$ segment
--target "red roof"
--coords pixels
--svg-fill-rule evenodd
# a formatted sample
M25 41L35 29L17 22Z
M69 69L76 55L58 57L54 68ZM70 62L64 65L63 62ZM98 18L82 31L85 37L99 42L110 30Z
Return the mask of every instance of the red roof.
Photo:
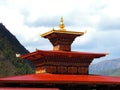
M119 85L118 84L120 85L120 77L110 76L105 76L89 75L71 75L55 74L49 74L45 73L47 74L32 74L26 75L16 76L8 77L0 78L0 83L44 83L59 84L63 84L67 83L71 84L69 83L74 84L97 84L95 85L99 84L97 85L102 84L102 85L105 84L115 84Z
M63 57L61 56L68 57L80 57L93 58L97 58L102 57L106 55L106 53L97 53L83 52L74 52L60 51L48 51L38 50L36 51L31 53L25 54L19 57L21 58L31 60L37 59L46 56L44 57L49 56L58 56Z

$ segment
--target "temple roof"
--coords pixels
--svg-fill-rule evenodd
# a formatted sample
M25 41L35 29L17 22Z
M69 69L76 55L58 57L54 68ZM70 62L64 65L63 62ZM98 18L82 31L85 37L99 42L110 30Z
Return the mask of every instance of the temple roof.
M67 57L80 57L93 58L97 58L102 57L108 54L106 53L97 53L83 52L75 52L71 51L73 52L61 51L52 51L48 50L50 51L47 51L43 50L45 51L41 50L36 50L36 51L31 53L25 54L21 56L20 57L20 58L30 60L34 60L42 57L53 56Z
M51 34L58 34L62 33L64 34L68 34L71 35L69 34L74 35L80 36L84 34L86 32L79 32L71 31L59 30L53 30L55 29L52 30L47 32L43 34L40 35L43 37L44 37Z
M90 84L88 85L93 84L98 85L100 84L105 85L103 84L108 85L106 84L110 85L109 84L115 85L119 85L120 83L120 77L110 76L105 76L89 75L70 75L56 74L52 74L47 73L43 74L31 74L18 76L14 76L10 77L0 78L0 83L42 83L57 84L64 84L68 83L73 85L74 84Z
M43 37L44 37L51 34L56 34L54 33L58 34L62 34L60 33L64 34L68 34L80 36L84 34L86 32L78 32L72 31L68 31L63 27L65 27L63 22L63 18L61 17L60 21L59 28L58 30L54 30L54 28L50 31L47 32L43 34L40 35Z

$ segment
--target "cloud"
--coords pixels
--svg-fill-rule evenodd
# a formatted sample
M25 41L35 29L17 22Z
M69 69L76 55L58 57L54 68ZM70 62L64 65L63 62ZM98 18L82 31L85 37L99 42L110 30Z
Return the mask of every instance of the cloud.
M120 50L119 52L120 45L120 41L119 43L120 37L119 35L120 31L118 30L116 30L112 31L114 30L106 31L108 30L102 31L103 30L99 31L101 30L96 30L93 35L92 37L91 35L91 39L87 40L86 41L83 45L83 42L82 45L80 39L78 42L78 40L73 43L76 43L72 45L72 49L76 51L84 51L89 52L87 51L92 52L99 52L104 53L102 52L107 53L108 53L110 54L105 57L100 59L100 61L103 60L109 60L115 58L119 58L120 56L119 57ZM94 62L99 62L99 60L95 60ZM89 38L89 36L85 36L85 37ZM89 31L88 33L90 34L90 33ZM94 32L91 32L91 34L92 33Z
M45 50L52 50L53 49L52 45L49 41L49 40L38 37L40 38L38 40L34 40L30 42L24 43L24 44L28 50L35 51L36 49Z
M45 18L39 18L35 21L33 22L25 21L25 25L29 26L30 27L42 27L40 26L49 27L54 27L52 26L57 27L58 26L57 23L58 25L57 21L58 23L58 18L54 17L50 18L51 17L47 17Z
M29 51L33 52L36 48L45 50L48 49L52 49L52 46L48 40L42 38L38 35L44 33L52 29L53 27L58 28L59 24L60 17L63 16L64 20L65 27L67 30L78 31L82 31L87 30L86 34L76 39L72 46L73 51L80 51L101 52L109 52L109 50L111 54L106 57L105 59L115 58L119 57L119 45L120 45L119 41L120 35L119 36L120 30L120 21L119 4L119 0L114 0L116 1L110 0L49 0L1 0L0 3L0 13L1 11L0 18L0 22L2 22L18 39Z
M103 16L98 24L98 27L96 27L102 30L109 30L107 31L114 30L120 30L120 17L116 18L112 18L107 16L104 16L104 18Z

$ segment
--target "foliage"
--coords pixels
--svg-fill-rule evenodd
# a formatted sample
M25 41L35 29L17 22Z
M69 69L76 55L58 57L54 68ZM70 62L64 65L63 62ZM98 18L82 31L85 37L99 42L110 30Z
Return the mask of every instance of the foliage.
M113 70L114 71L110 74L113 76L120 76L120 68Z
M16 53L19 53L18 48L18 47L8 40L8 38L1 33L0 34L0 53L1 51L0 55L1 53L0 58L0 76L4 76L15 75L27 74L34 73L34 69L32 68L30 63L25 60L23 60L19 58L16 57ZM4 56L4 60L3 58Z
M96 63L90 65L89 68L89 73L92 74L103 75L116 76L120 76L120 58L115 58L117 59L106 60Z

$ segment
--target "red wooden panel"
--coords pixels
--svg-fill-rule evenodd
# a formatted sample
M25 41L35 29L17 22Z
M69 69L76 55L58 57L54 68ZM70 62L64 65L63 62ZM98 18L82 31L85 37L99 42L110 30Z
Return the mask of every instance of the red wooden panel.
M60 73L67 73L67 67L63 66L57 66L57 72Z
M81 74L88 74L88 68L86 67L79 67L78 69L78 73Z
M68 67L68 73L75 74L77 73L77 67Z
M46 72L51 73L56 73L56 66L45 66L46 70Z

